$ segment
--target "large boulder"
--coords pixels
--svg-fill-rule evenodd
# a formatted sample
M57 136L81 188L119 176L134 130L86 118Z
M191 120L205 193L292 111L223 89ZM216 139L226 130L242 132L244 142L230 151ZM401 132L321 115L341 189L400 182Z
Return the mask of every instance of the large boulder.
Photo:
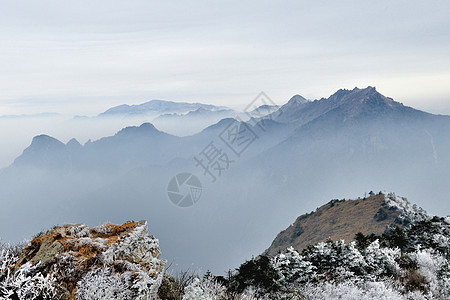
M147 221L128 222L121 225L105 224L92 228L82 224L58 226L34 238L24 252L22 258L18 260L11 273L11 289L9 299L14 299L24 293L23 286L27 279L31 281L28 285L35 286L34 290L45 289L45 293L39 296L69 300L74 299L155 299L164 274L166 261L160 258L159 240L148 234ZM24 282L16 283L18 277ZM38 288L38 284L45 285Z

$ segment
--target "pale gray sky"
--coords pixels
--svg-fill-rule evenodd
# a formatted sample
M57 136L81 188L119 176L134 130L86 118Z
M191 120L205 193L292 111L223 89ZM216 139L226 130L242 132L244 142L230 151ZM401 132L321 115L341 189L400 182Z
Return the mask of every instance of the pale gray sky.
M137 0L115 1L76 0L72 1L0 0L0 115L36 113L47 111L75 114L96 114L112 106L123 103L139 103L152 99L196 101L242 107L262 90L281 104L298 92L308 98L327 97L339 88L374 86L382 93L406 104L433 112L450 114L450 2L405 0L393 1L162 1Z

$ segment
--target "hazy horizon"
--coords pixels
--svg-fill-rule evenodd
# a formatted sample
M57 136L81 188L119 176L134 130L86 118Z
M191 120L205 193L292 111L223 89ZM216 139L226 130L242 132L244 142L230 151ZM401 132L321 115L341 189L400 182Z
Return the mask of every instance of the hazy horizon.
M140 103L153 99L162 99L176 101L191 101L238 107L246 103L262 90L276 101L283 101L298 93L311 100L326 97L341 88L376 86L378 90L404 104L434 113L450 114L450 60L448 53L450 42L449 2L440 1L426 2L418 1L378 2L360 1L310 3L306 1L288 1L281 4L267 1L251 2L190 3L178 2L166 3L137 0L127 4L117 1L77 2L29 1L3 2L0 14L1 64L0 81L0 115L52 112L75 115L92 115L122 103Z
M115 106L111 106L91 114L64 114L54 111L44 112L40 112L36 114L8 115L0 115L0 136L1 139L0 146L4 145L3 149L9 149L0 153L0 169L9 166L22 152L25 148L29 146L33 137L43 134L51 136L65 143L74 138L78 140L81 144L85 144L89 140L93 141L104 137L113 135L123 128L129 126L138 126L145 122L149 122L155 125L158 130L171 134L179 136L186 136L199 132L208 126L196 126L194 130L189 130L188 134L179 132L179 128L161 126L145 116L141 118L124 118L121 116L99 124L88 124L95 121L95 119L80 120L75 126L72 119L77 116L85 116L93 118L104 112L108 109ZM240 105L229 108L242 111L254 99L250 98L245 102L243 101ZM178 101L176 100L164 99L164 101L193 103L212 104L211 102L207 102L183 100ZM138 105L153 100L163 100L161 99L153 99L140 102L131 102L118 104ZM272 99L277 105L281 106L289 101L290 97L286 99L278 101ZM436 112L423 110L430 113L448 115L446 112ZM311 99L311 101L329 97L334 92L329 95ZM17 128L12 138L9 128ZM216 103L214 105L219 106L226 104ZM353 89L348 86L341 89ZM395 98L394 101L401 102ZM412 108L419 109L417 106ZM392 96L384 94L388 97ZM82 127L79 126L84 123Z

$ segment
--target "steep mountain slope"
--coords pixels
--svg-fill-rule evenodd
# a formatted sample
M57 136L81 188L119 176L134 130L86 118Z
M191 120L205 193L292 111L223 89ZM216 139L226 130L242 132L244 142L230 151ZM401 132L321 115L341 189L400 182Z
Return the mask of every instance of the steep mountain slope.
M372 194L367 198L351 200L339 200L335 199L324 205L318 208L313 212L299 216L293 224L278 234L266 252L270 255L276 255L279 251L283 251L290 246L300 251L308 246L329 240L335 241L344 240L348 242L352 241L357 233L361 233L365 235L373 234L380 235L390 226L401 226L429 218L429 215L422 209L409 203L406 198L397 197L394 193L384 194L380 192L378 195Z

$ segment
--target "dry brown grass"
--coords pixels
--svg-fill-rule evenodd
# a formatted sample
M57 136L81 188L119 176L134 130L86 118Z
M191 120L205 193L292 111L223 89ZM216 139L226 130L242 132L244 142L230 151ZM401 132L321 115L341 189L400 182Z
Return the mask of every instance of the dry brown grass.
M104 224L102 227L107 229L107 232L101 232L96 228L92 228L90 231L91 235L92 233L93 238L102 238L115 237L130 232L135 229L138 224L138 222L130 221L120 225L116 225L109 223Z
M373 233L378 234L383 233L387 226L393 224L399 212L394 210L390 210L384 206L384 195L375 195L365 199L349 200L344 201L340 200L331 201L317 209L314 213L300 216L292 225L282 232L276 237L268 251L270 255L274 255L290 246L292 246L298 250L302 250L309 245L328 240L344 240L348 242L353 240L356 233L360 232L366 235Z

